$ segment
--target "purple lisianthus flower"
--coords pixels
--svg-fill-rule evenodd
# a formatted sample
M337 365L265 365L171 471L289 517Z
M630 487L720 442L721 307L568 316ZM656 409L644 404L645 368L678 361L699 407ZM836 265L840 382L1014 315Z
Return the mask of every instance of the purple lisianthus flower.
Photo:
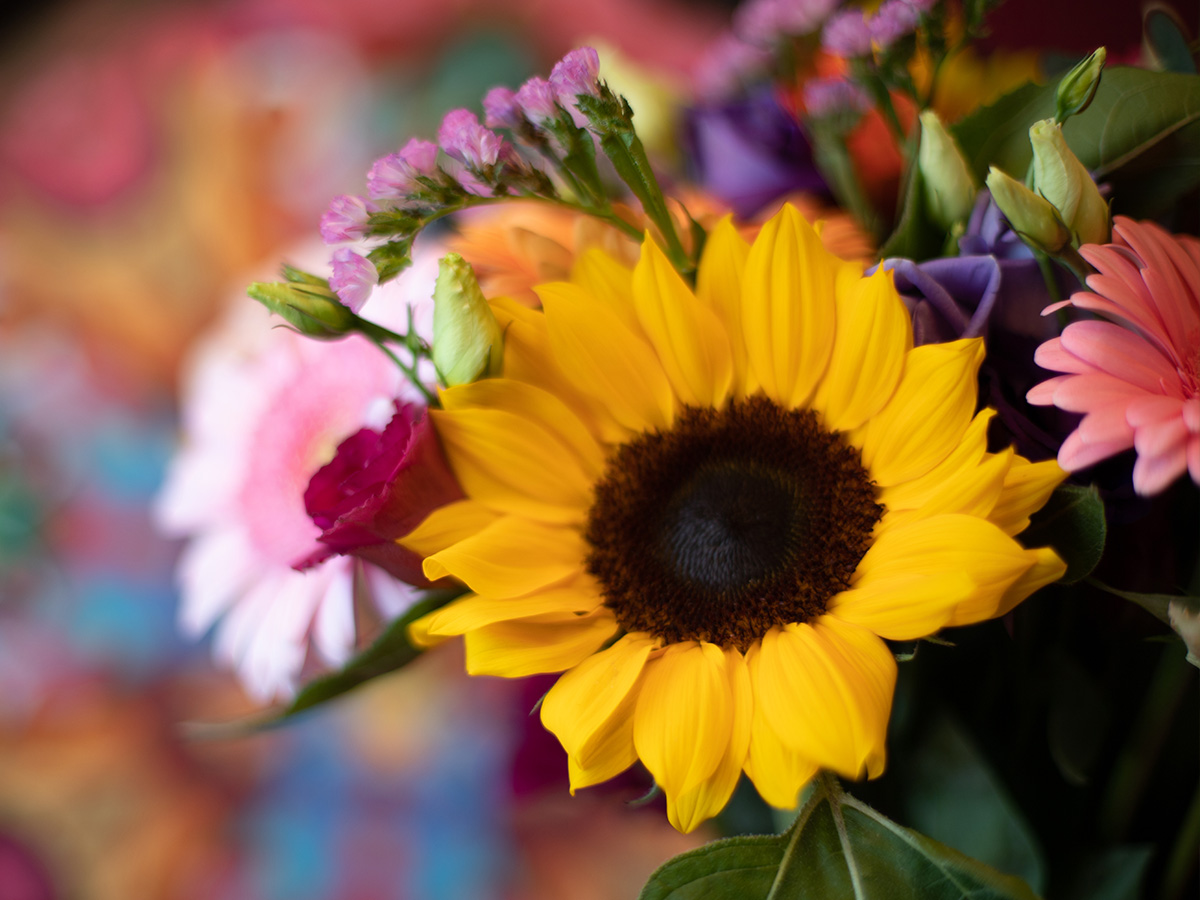
M341 301L353 312L357 314L378 284L378 273L373 263L362 255L348 248L338 248L331 257L332 273L329 280L330 286Z
M480 124L476 114L466 109L454 109L445 115L438 133L438 143L449 156L475 171L480 171L495 164L498 158L502 142L499 135Z
M822 45L829 52L842 57L851 58L867 56L872 52L872 36L870 28L860 10L850 9L839 13L830 18L822 31Z
M422 587L430 584L422 572L420 556L395 542L409 533L434 510L464 496L448 466L424 406L396 401L391 421L381 432L365 427L340 443L333 460L314 474L304 494L305 509L321 532L318 540L325 548L294 564L301 570L335 555L353 555L377 566L403 581Z
M519 129L525 119L515 93L506 86L497 86L490 89L483 98L482 103L485 114L485 125L489 128L502 128L513 130Z
M417 178L422 177L434 177L437 173L437 144L413 137L398 153L393 153L376 160L368 175L368 191L371 197L377 199L391 198L404 199L418 187Z
M1051 408L1032 407L1024 401L1026 391L1045 377L1032 359L1038 346L1058 333L1057 322L1040 314L1052 300L1036 260L1017 236L1010 231L985 192L960 243L961 255L918 263L905 259L887 259L881 265L893 272L896 286L912 316L915 345L954 340L963 337L984 337L988 351L980 372L981 402L998 410L1001 427L1007 432L1002 443L1015 443L1020 453L1034 460L1054 457L1062 441L1074 426L1068 417ZM1059 290L1065 296L1078 286L1064 270L1056 274Z
M320 234L327 245L362 239L365 235L370 214L378 208L365 198L349 195L339 195L332 200L329 209L320 218Z
M825 196L829 191L813 163L811 150L795 118L781 106L770 87L763 86L736 100L693 107L686 112L685 132L694 168L694 180L711 193L730 205L738 217L749 218L772 201L792 193L803 191Z
M523 115L537 126L558 117L559 111L556 91L550 83L544 79L534 76L526 81L515 94L515 100Z

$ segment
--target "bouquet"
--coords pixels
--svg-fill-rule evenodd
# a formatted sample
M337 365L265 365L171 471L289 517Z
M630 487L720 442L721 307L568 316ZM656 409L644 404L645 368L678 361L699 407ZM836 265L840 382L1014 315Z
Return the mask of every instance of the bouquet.
M277 724L460 638L470 675L554 677L532 712L565 751L572 793L639 772L675 829L719 837L662 865L641 897L1181 897L1195 882L1200 820L1194 717L1200 648L1200 239L1194 237L1200 83L1188 30L1167 9L1149 9L1142 58L1111 66L1104 47L1047 78L1026 60L979 57L989 0L886 0L871 11L829 0L753 0L742 7L684 115L684 167L667 163L595 49L572 50L544 77L487 92L480 109L448 111L434 141L415 137L371 166L363 194L334 197L319 229L331 252L322 274L286 264L281 282L252 284L249 293L291 329L271 352L213 351L201 365L187 443L159 505L164 525L192 538L180 566L184 625L198 635L217 623L216 649L260 699L283 702L249 727ZM235 416L204 416L203 394L238 397Z

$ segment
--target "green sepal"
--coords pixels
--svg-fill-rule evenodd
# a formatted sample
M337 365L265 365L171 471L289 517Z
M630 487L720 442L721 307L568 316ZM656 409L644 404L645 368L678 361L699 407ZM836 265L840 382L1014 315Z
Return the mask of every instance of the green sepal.
M1067 565L1067 570L1059 583L1072 584L1079 582L1093 571L1103 555L1107 531L1104 505L1095 486L1083 487L1063 484L1056 488L1046 505L1031 517L1031 523L1018 537L1022 544L1028 547L1051 546Z
M378 279L380 284L392 279L412 264L411 253L412 242L415 235L410 235L395 241L390 241L371 250L367 255L368 259L374 264L378 274Z

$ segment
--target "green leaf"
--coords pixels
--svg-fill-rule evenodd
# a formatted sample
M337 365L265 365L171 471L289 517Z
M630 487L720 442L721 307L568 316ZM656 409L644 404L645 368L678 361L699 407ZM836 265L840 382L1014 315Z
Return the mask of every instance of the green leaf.
M1071 119L1064 127L1064 136L1072 151L1098 179L1114 177L1119 210L1135 215L1150 204L1163 206L1200 183L1200 75L1117 67L1107 69L1088 111ZM1027 84L967 117L951 129L974 173L984 179L990 164L1020 179L1032 159L1027 130L1036 121L1054 116L1056 86ZM1141 197L1135 189L1146 181L1160 193L1153 197ZM1139 159L1154 150L1153 165Z
M791 828L782 835L739 837L718 841L670 860L652 875L639 900L783 900L787 898L841 898L857 900L1033 900L1037 896L1019 879L1003 875L937 842L898 825L843 792L833 777L823 776Z
M1032 830L1017 805L980 751L953 718L942 714L934 720L923 735L916 751L903 767L904 808L907 819L923 833L999 870L1021 878L1038 891L1045 885L1045 865L1043 855Z
M899 257L922 261L941 254L946 233L930 220L924 200L923 177L916 162L920 138L920 128L914 128L905 155L911 162L902 188L900 200L900 212L895 229L880 250L880 259Z
M400 669L418 658L424 652L408 640L408 625L461 595L461 590L427 592L425 598L417 602L401 617L393 621L377 639L339 671L316 679L305 686L285 708L238 721L222 723L187 723L187 731L191 737L206 739L227 739L246 736L281 725L298 715L330 701L373 679Z
M1151 59L1161 68L1171 72L1194 73L1198 70L1192 52L1187 28L1176 11L1166 6L1155 6L1146 9L1144 16L1144 45Z
M1103 503L1096 488L1092 486L1086 488L1073 485L1062 485L1055 490L1047 504L1031 518L1031 525L1019 536L1022 543L1027 547L1051 546L1067 564L1067 572L1060 581L1065 584L1077 583L1093 571L1103 554L1106 537L1106 523Z
M1130 845L1117 847L1090 858L1076 870L1069 882L1071 886L1065 900L1138 900L1141 896L1140 888L1145 872L1154 852L1153 845Z

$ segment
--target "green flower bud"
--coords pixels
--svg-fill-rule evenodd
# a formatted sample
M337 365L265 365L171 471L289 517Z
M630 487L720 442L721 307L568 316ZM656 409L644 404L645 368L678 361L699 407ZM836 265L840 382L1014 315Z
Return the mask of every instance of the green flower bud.
M482 377L498 375L501 369L503 337L500 327L478 284L471 266L458 254L449 253L439 261L439 273L435 284L432 359L440 380L448 387L472 382Z
M986 180L987 187L996 203L1013 228L1033 247L1047 253L1056 253L1070 241L1070 234L1053 206L1045 199L1027 188L1020 182L993 166Z
M935 223L948 231L956 224L963 222L970 216L978 188L977 183L956 143L933 110L926 110L920 114L921 134L918 155L918 165L922 180L927 210Z
M1071 116L1082 112L1090 105L1099 85L1102 71L1106 60L1106 48L1100 47L1089 56L1074 67L1059 83L1056 93L1056 112L1055 121L1060 125Z
M1072 232L1074 244L1107 242L1110 235L1110 223L1108 207L1087 170L1066 144L1061 126L1047 118L1032 125L1029 134L1033 152L1033 189L1044 197L1057 209L1062 220Z
M316 339L335 340L357 330L358 317L340 302L324 282L310 275L307 280L284 283L254 283L249 286L248 294L268 308L273 313L282 317L299 333Z

